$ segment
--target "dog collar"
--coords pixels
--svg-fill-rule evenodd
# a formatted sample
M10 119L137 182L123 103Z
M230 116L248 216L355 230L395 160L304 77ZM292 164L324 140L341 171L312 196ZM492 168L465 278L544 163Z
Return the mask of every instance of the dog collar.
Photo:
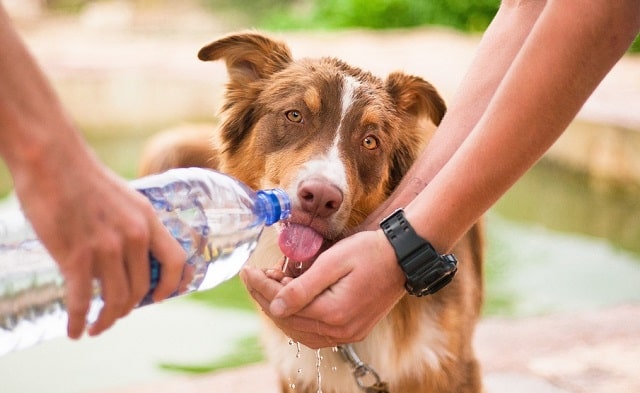
M451 282L457 271L457 260L453 254L440 255L427 240L420 237L414 230L406 218L403 209L399 209L380 222L380 226L393 248L400 266L406 277L405 287L408 293L417 297L433 294Z

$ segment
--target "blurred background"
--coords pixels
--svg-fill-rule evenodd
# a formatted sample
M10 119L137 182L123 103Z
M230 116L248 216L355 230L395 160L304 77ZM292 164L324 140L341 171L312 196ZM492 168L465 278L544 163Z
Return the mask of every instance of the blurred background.
M449 100L470 61L479 38L497 10L499 0L429 0L185 0L178 2L155 0L115 1L67 0L2 0L28 46L43 67L92 148L107 165L126 178L135 178L138 159L146 140L155 133L173 127L197 125L214 128L226 72L222 64L199 62L195 56L200 47L231 31L256 28L283 39L291 46L294 56L336 56L381 76L398 69L429 79ZM595 309L640 301L640 54L639 39L602 84L556 146L488 213L488 245L486 318L499 317L515 318ZM263 360L258 341L258 316L237 278L215 290L135 312L103 337L74 343L58 340L0 358L1 391L95 392L183 373L201 373ZM13 208L11 179L0 161L0 196L5 207Z

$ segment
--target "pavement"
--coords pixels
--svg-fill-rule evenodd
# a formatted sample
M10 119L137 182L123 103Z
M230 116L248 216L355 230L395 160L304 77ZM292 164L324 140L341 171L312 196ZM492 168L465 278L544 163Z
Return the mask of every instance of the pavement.
M212 309L193 302L177 299L159 306L137 310L100 337L74 342L63 338L42 343L37 346L0 357L0 374L2 378L2 392L19 393L37 393L45 391L53 393L188 393L214 392L235 393L279 393L275 370L267 363L258 363L197 376L190 376L161 369L160 364L192 365L206 365L239 349L237 340L259 334L259 317L252 313L236 310ZM487 393L590 393L594 392L627 393L640 391L638 368L640 357L640 303L635 302L536 317L516 318L486 318L480 321L475 334L474 345L481 364Z
M190 15L189 33L142 44L138 35L109 34L105 27L63 27L57 24L51 29L32 26L25 31L26 39L47 71L60 87L74 87L61 94L80 122L93 123L142 121L164 115L174 118L199 118L208 116L214 106L210 91L220 91L226 77L222 68L206 67L192 59L198 47L222 34L219 30L193 27L207 23ZM475 346L483 368L487 391L495 393L508 392L537 393L640 392L640 304L623 304L617 306L537 317L514 319L490 318L480 321L475 338ZM439 88L445 97L451 97L472 57L479 38L440 29L419 29L383 33L359 31L344 33L291 33L284 36L291 46L295 57L325 55L336 56L380 75L398 69L425 76ZM626 56L610 73L580 112L578 121L610 126L613 130L640 131L640 56ZM128 387L104 390L98 393L248 392L277 393L277 382L271 365L261 363L197 377L178 376L156 382L135 383ZM89 99L79 82L75 84L73 76L93 77L109 75L121 82L124 93L136 94L135 99L126 94L125 99L111 87L103 92L93 91ZM177 98L158 94L158 74L163 74L162 88L175 88ZM129 50L122 46L123 41L129 43ZM141 107L145 101L150 107Z
M640 377L638 373L640 361L640 304L625 304L613 307L573 313L521 319L491 318L482 320L478 325L475 338L475 346L484 374L486 393L592 393L596 392L629 393L640 391ZM103 390L95 393L195 393L206 392L243 393L251 392L270 393L279 393L275 370L265 362L196 377L181 376L156 382L133 385L129 387Z

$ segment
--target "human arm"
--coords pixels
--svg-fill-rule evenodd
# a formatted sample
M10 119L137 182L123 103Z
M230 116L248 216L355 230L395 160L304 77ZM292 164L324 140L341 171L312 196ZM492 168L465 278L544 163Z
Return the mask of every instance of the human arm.
M26 215L40 239L57 262L66 280L66 301L69 315L68 336L78 338L85 329L85 320L92 294L92 282L95 277L100 281L104 306L98 318L89 330L89 334L96 335L108 328L118 318L127 314L149 290L149 270L148 253L150 249L163 265L163 275L153 297L157 300L165 298L178 286L185 257L184 251L157 219L148 201L105 167L96 159L75 128L50 85L14 30L4 9L0 6L0 129L0 153L10 170L18 197Z
M564 2L505 2L481 42L477 55L449 111L428 147L389 201L368 219L365 231L343 240L321 255L306 273L283 286L254 270L242 272L247 285L263 307L287 334L311 346L325 346L331 343L356 341L364 336L402 294L403 277L390 245L376 228L380 219L395 208L405 206L407 217L419 234L430 241L441 252L448 251L464 233L528 168L536 162L566 127L597 85L629 46L638 31L640 10L637 1L616 2L594 1L586 3ZM367 272L378 278L383 280L369 280Z
M418 233L431 241L440 252L447 252L473 223L505 193L549 148L566 128L601 81L630 46L640 27L640 3L633 1L610 2L594 0L582 2L549 1L479 121L465 140L424 190L406 209L408 219L416 224ZM417 217L428 217L428 224L416 222ZM445 198L445 190L451 190Z

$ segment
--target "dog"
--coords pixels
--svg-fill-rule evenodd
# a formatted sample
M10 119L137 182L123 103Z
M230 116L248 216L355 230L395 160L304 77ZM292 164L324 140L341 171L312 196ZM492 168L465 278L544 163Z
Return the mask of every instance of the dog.
M215 168L236 177L255 189L282 187L292 198L291 222L266 229L249 263L265 268L272 267L287 254L291 274L302 273L320 250L338 240L359 224L390 195L426 144L445 113L445 102L432 85L420 77L394 71L383 79L331 57L294 59L287 44L257 32L242 32L223 37L202 48L197 56L204 61L224 60L229 77L221 110L221 123L214 134L173 132L173 137L165 136L144 154L142 160L147 172L192 165ZM391 393L473 393L482 391L481 374L472 345L472 337L482 304L483 229L478 222L453 249L459 261L459 271L452 283L432 296L420 298L405 296L363 341L352 344L349 348L370 372L358 379L353 374L355 362L346 360L341 350L327 348L316 351L291 342L268 318L264 318L263 341L266 356L279 374L283 392L312 393L347 393L382 391L363 379L377 376Z

